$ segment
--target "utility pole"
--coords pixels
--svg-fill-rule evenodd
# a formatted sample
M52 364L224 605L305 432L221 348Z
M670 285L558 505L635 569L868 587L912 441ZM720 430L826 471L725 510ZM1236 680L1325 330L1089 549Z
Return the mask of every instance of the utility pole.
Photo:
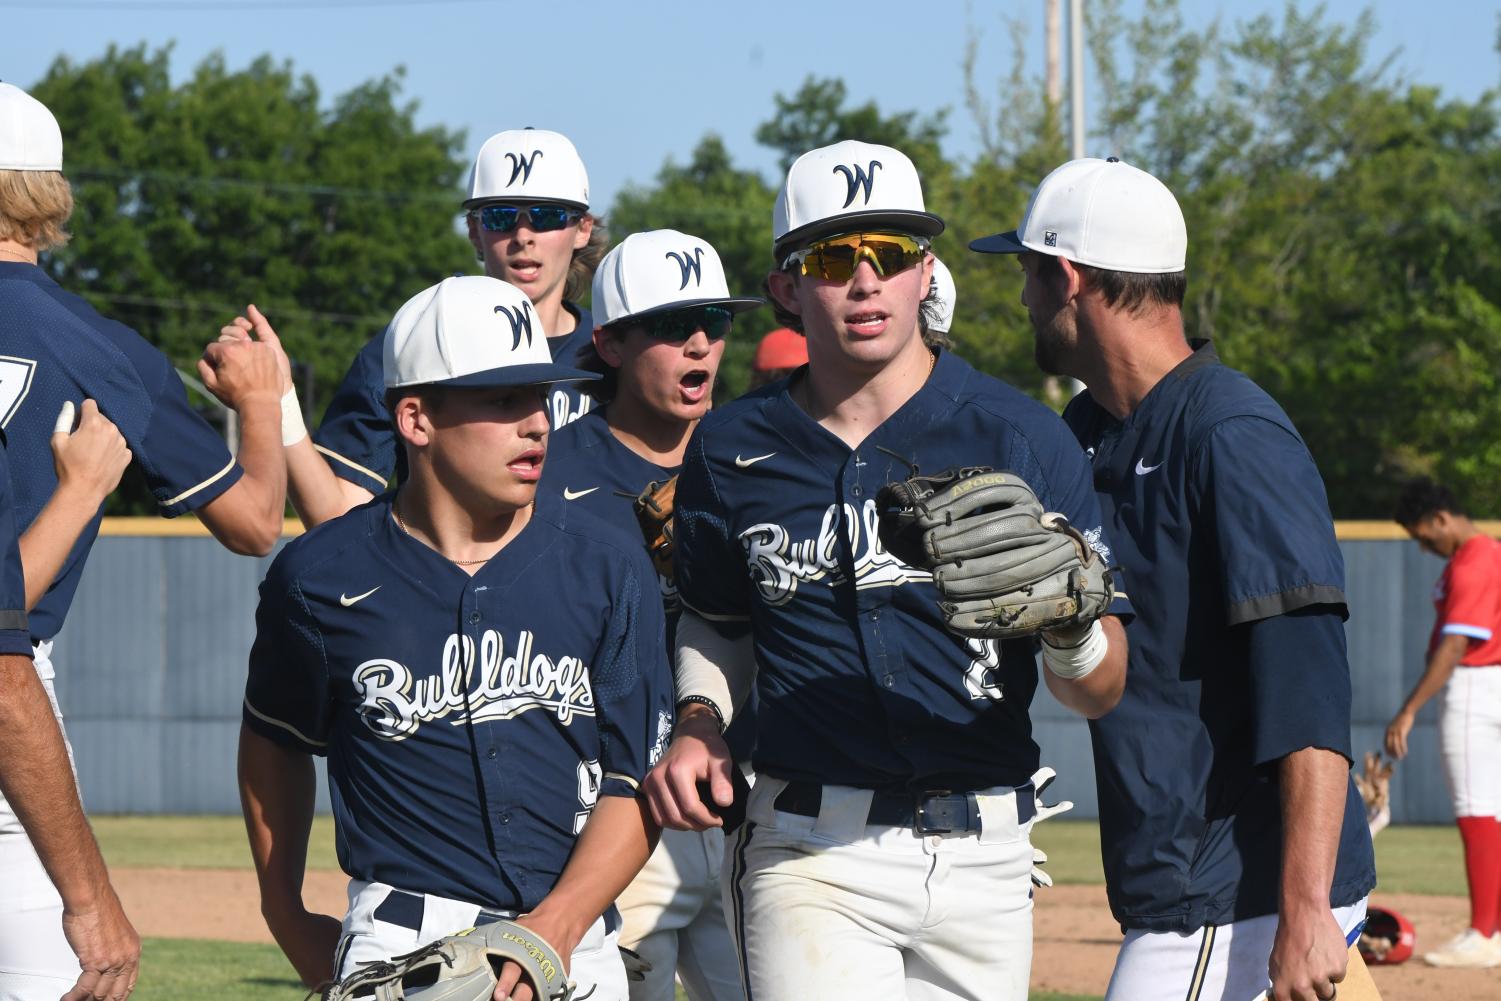
M1083 0L1070 0L1070 25L1069 36L1071 63L1070 72L1070 87L1072 103L1072 159L1084 157L1085 138L1084 30Z
M1061 63L1062 59L1061 6L1062 0L1045 0L1045 23L1046 97L1050 110L1056 114L1060 110L1062 93Z

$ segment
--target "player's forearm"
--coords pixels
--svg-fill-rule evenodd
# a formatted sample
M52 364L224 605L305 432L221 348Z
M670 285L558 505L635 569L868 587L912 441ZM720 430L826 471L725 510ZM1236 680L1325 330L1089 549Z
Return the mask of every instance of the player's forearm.
M241 438L237 460L245 473L236 484L199 510L199 516L218 540L232 551L246 555L267 555L281 536L286 502L287 476L281 436L281 408L279 399L259 395L243 403L240 410Z
M284 448L289 499L304 525L310 528L339 516L374 497L370 492L337 476L310 439L305 437L293 445Z
M315 773L311 756L283 748L242 725L239 745L238 772L243 814L261 893L262 911L274 935L282 919L303 911L302 892L308 842L315 805Z
M110 891L106 867L83 811L63 738L45 690L29 657L0 656L0 789L16 813L66 906L74 912L92 910L98 897Z
M678 697L693 695L711 699L720 710L723 722L727 725L748 699L755 682L756 667L753 637L747 628L741 627L733 632L726 631L686 607L681 615L676 636L675 667L675 687Z
M26 606L28 612L35 607L60 572L73 546L98 511L102 499L88 492L66 488L60 485L38 515L20 538L19 545L25 576Z
M1402 714L1415 715L1430 700L1442 690L1452 676L1468 649L1470 639L1462 635L1451 634L1445 635L1429 657L1423 675L1402 707Z
M569 939L551 943L561 950L571 951L590 926L620 894L646 863L660 832L650 818L646 805L640 797L601 796L583 830L558 882L532 913L537 919L565 929Z
M1105 715L1117 705L1124 690L1128 656L1128 646L1125 630L1116 616L1103 616L1100 621L1108 646L1104 657L1096 667L1083 677L1072 679L1063 678L1050 669L1044 668L1044 677L1050 691L1060 703L1088 718L1093 719Z
M1282 814L1282 860L1279 910L1283 915L1327 912L1348 790L1349 762L1337 752L1315 747L1308 747L1289 754L1278 763Z

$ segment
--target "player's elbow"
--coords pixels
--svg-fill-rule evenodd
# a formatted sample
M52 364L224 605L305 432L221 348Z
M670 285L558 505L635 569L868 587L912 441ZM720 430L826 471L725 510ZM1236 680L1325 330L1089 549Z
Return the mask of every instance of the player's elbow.
M240 524L222 535L216 534L225 547L236 554L257 557L269 555L280 537L283 525L280 518Z

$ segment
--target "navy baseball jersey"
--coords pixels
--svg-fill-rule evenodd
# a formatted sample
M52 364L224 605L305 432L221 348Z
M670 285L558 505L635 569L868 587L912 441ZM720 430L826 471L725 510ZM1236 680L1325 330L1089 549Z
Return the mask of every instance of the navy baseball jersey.
M322 422L312 436L315 445L337 475L375 494L385 492L393 477L399 482L405 479L405 458L384 399L383 330L360 350L327 407ZM593 319L590 312L565 301L564 309L577 319L574 332L547 339L553 360L572 367L592 348ZM595 402L578 383L560 383L547 387L546 400L550 424L555 430L589 412Z
M599 796L632 797L671 737L672 683L663 642L662 613L650 564L641 546L583 511L541 496L526 527L473 577L399 528L392 516L390 492L294 540L277 558L263 584L244 706L244 722L254 731L291 749L327 756L339 861L350 876L505 910L530 910L551 890Z
M943 351L925 385L854 450L811 418L787 394L793 375L714 411L703 420L690 445L676 493L677 567L680 601L712 622L750 622L758 664L758 726L753 760L757 771L782 778L878 789L974 789L1025 783L1039 764L1027 711L1038 680L1036 640L979 641L947 632L930 575L897 561L878 542L875 496L882 485L909 475L911 464L933 473L953 465L986 465L1015 472L1029 483L1046 509L1063 513L1110 560L1085 457L1055 413ZM1111 612L1129 615L1129 603L1121 597Z
M32 650L26 615L24 576L19 550L4 433L0 431L0 654L31 656Z
M1277 760L1304 747L1326 748L1350 758L1351 689L1344 637L1344 571L1321 478L1304 443L1279 405L1245 376L1220 364L1208 342L1195 342L1195 352L1161 380L1124 422L1114 419L1085 392L1070 404L1064 417L1092 457L1094 478L1118 560L1129 574L1136 617L1128 627L1129 663L1125 693L1115 711L1092 722L1104 857L1111 908L1124 928L1185 931L1276 912L1282 847ZM1361 799L1350 782L1331 904L1354 904L1374 886L1373 856Z
M634 510L634 498L651 482L664 482L678 472L678 468L660 466L645 459L621 442L611 431L602 408L549 435L541 491L559 496L563 502L582 508L644 542ZM680 612L675 581L658 575L657 579L666 617L669 652Z
M190 407L184 386L169 360L128 327L100 316L81 298L63 290L37 266L0 261L0 327L5 333L0 353L0 427L8 433L17 523L23 532L48 501L57 484L50 438L62 404L92 398L122 433L164 516L171 517L199 508L228 490L242 475L219 434ZM100 524L97 515L81 535L53 583L29 616L33 638L50 639L60 630Z

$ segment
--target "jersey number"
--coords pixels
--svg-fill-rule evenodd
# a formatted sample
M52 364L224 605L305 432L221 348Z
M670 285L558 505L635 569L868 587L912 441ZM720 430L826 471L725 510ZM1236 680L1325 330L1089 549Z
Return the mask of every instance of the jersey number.
M17 357L0 355L0 429L4 429L19 408L28 393L32 383L36 366L36 361Z
M577 768L577 798L583 809L575 814L574 827L574 835L580 834L590 816L599 796L602 777L602 768L598 761L592 760L579 761Z

